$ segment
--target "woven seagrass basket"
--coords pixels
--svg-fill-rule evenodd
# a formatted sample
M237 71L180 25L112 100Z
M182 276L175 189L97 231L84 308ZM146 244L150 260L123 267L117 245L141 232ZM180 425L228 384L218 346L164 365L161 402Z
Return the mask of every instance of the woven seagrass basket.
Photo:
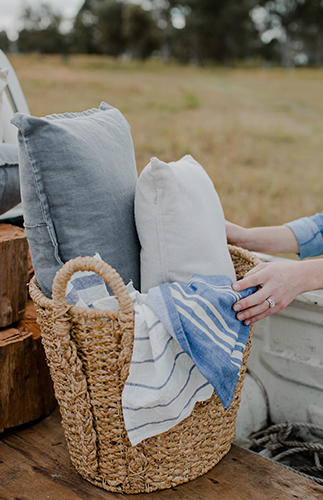
M133 305L124 283L114 269L104 262L88 257L69 260L56 275L53 285L53 300L49 299L42 294L35 279L30 282L30 293L35 305L42 333L42 339L61 415L71 461L81 476L90 482L109 491L128 493L150 492L159 489L166 489L191 480L207 472L229 451L234 438L236 418L251 340L245 349L240 377L231 407L226 411L215 393L205 402L196 404L190 416L167 432L145 440L137 446L131 446L124 425L121 401L123 387L129 372L133 344L134 316ZM91 270L101 275L113 290L119 302L120 311L109 311L71 306L65 302L66 283L77 270ZM238 278L243 277L245 273L260 261L248 251L228 246Z

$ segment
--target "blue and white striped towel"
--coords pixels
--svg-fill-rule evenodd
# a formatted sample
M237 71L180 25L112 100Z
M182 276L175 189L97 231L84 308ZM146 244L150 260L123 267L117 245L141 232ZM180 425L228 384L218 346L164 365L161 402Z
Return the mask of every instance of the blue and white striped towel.
M204 276L195 274L187 284L176 282L171 284L166 283L150 290L146 303L155 313L170 333L179 343L183 349L190 357L203 375L212 385L225 408L228 409L232 401L240 373L243 353L249 338L249 327L236 319L232 306L239 299L255 292L257 287L250 288L239 293L232 290L232 280L226 276Z
M226 408L230 406L239 377L243 352L249 337L249 328L236 319L232 306L237 300L254 292L256 287L239 293L232 291L232 280L225 276L208 276L194 275L188 285L181 283L164 284L149 290L145 304L135 307L135 324L134 347L130 371L123 393L123 411L125 424L130 440L133 445L148 437L159 434L170 429L189 415L197 401L204 401L211 397L214 387L218 396Z
M114 295L110 295L105 282L103 278L97 274L91 271L78 271L73 274L67 285L66 292L66 301L70 304L80 307L85 307L102 309L115 310L119 310L119 304ZM126 287L130 295L133 295L134 301L139 292L135 291L131 280ZM101 256L96 252L93 258L102 261Z
M93 308L95 301L104 297L109 296L104 280L97 274L91 271L78 271L73 274L67 285L66 292L66 301L71 304L81 307L88 307ZM94 258L101 261L101 256L97 253L95 253Z

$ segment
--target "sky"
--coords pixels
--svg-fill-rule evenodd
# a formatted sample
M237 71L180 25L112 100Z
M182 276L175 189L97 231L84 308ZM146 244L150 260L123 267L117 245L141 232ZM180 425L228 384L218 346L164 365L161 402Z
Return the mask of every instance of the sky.
M45 3L51 5L54 11L60 13L66 18L72 18L78 11L81 6L84 2L84 0L0 0L0 31L5 30L7 33L10 39L14 39L17 35L17 31L20 27L19 23L19 19L26 6L30 6L36 9L41 3Z

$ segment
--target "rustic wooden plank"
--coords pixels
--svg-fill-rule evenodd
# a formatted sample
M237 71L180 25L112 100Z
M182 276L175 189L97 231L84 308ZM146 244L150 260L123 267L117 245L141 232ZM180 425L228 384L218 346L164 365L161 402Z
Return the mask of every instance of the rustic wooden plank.
M28 254L29 249L24 230L21 228L7 224L0 224L0 323L0 327L5 327L18 320L23 317L25 310L27 292Z
M122 498L126 500L270 500L323 500L323 487L317 484L244 449L234 446L226 457L207 474L191 482L172 489L147 494L125 495L115 494L96 487L81 478L70 463L59 414L57 408L52 414L35 425L30 425L16 432L6 431L0 438L0 500L118 500Z
M31 300L27 301L25 316L19 321L14 323L11 327L0 329L0 430L19 425L49 414L56 405L53 389L40 336L40 329L36 321L36 312Z

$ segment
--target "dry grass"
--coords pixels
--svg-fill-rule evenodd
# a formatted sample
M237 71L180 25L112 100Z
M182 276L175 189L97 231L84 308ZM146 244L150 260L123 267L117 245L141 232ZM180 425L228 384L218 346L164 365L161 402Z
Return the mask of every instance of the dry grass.
M277 224L322 210L323 177L322 172L323 144L323 69L303 69L292 70L272 69L234 69L167 66L157 63L142 64L116 61L102 57L75 56L63 61L61 57L16 56L10 58L20 80L32 113L39 116L68 111L79 111L98 106L101 101L105 101L121 110L131 125L139 173L153 155L165 161L173 161L188 153L203 165L212 179L221 199L226 217L230 220L247 226Z

